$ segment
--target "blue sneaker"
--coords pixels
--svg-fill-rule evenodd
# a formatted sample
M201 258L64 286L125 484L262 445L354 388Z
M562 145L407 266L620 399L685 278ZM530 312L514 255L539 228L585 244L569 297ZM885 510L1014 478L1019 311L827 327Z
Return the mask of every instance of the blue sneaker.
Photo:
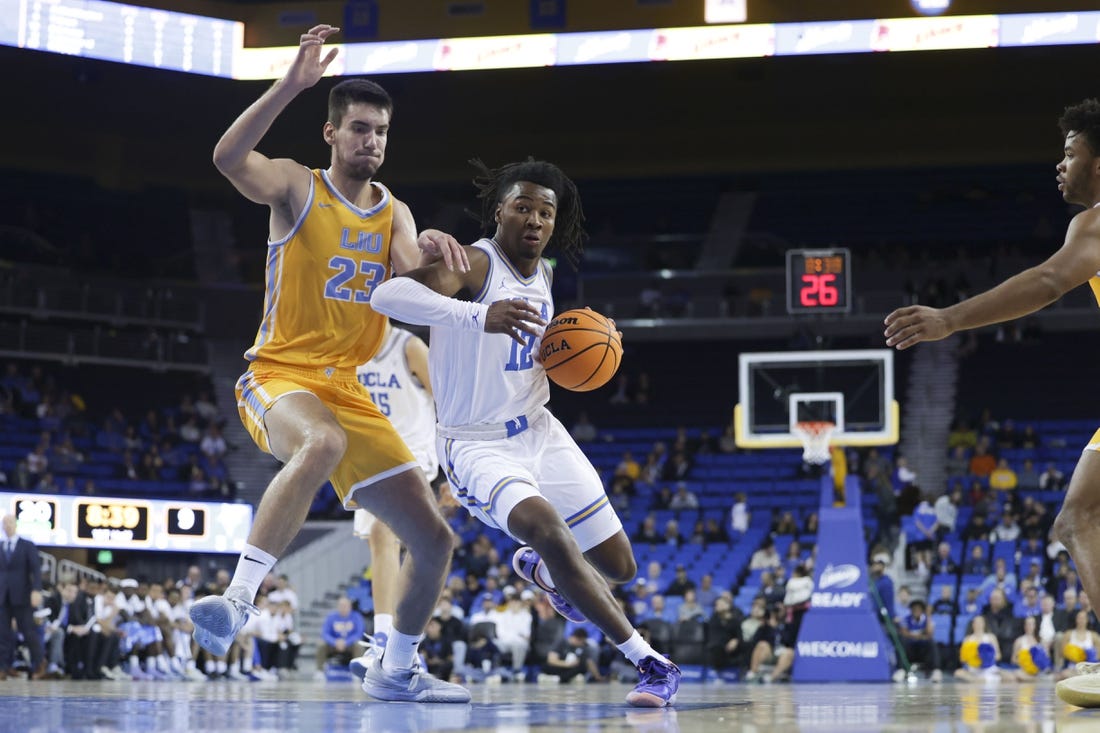
M365 640L361 642L366 648L364 654L351 660L349 664L349 671L362 682L368 669L376 657L380 658L385 649L387 638L386 633L377 633L373 635L364 635Z
M675 664L663 662L654 657L650 656L643 659L638 665L640 680L633 690L627 695L626 699L629 704L638 707L663 707L674 703L681 678L681 671Z
M537 574L537 568L542 562L541 558L533 548L526 546L515 551L512 562L513 568L518 575L526 581L534 584L546 592L553 608L563 617L577 623L583 623L587 621L586 617L555 589L548 587L541 582Z
M375 699L386 701L465 704L470 702L471 698L470 692L462 686L441 680L425 672L421 672L414 668L391 672L383 669L381 665L381 655L378 655L366 670L362 685L362 690Z
M193 604L189 614L194 627L193 638L205 650L215 656L225 656L237 635L246 622L249 614L257 615L259 611L254 605L243 598L220 595L211 595L200 599Z

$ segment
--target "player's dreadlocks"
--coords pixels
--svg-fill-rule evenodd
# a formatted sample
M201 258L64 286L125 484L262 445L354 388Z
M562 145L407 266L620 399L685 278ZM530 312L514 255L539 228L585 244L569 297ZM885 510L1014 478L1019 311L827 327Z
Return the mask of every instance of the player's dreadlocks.
M479 158L468 161L479 171L472 181L478 190L478 198L482 201L480 219L484 235L490 235L496 230L495 215L496 207L517 181L526 181L553 190L558 201L554 230L548 246L562 253L575 270L583 253L584 241L588 236L583 228L584 217L579 196L574 182L556 166L544 161L537 161L529 157L526 161L507 164L495 169L489 169Z

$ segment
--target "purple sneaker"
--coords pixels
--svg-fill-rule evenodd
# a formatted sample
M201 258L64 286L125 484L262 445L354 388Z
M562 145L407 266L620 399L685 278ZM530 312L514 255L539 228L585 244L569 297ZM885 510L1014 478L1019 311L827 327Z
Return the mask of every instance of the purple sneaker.
M542 562L541 558L533 548L526 546L517 550L513 556L512 563L515 572L528 583L533 583L546 592L550 602L555 611L565 618L578 623L583 623L587 621L586 617L581 613L555 589L547 587L538 579L537 568Z
M640 680L633 690L627 695L626 699L629 704L638 707L663 707L674 703L681 677L681 671L675 664L662 662L654 657L650 656L643 659L638 665Z

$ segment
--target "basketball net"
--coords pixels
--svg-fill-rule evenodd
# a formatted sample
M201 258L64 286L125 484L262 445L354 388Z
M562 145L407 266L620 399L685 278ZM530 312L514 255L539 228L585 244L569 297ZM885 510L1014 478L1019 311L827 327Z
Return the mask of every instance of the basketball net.
M794 424L793 431L801 440L804 448L803 459L807 464L821 465L827 463L830 459L829 440L836 427L834 423L826 421L801 421Z

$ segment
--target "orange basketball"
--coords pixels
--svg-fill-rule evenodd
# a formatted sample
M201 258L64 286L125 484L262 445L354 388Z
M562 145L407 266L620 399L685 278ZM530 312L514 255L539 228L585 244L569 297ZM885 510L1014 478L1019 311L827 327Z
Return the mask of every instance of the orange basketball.
M618 332L606 317L588 308L569 310L559 314L547 325L541 342L540 351L542 363L550 379L567 390L582 392L594 390L604 385L614 376L621 362L622 352L621 339Z

